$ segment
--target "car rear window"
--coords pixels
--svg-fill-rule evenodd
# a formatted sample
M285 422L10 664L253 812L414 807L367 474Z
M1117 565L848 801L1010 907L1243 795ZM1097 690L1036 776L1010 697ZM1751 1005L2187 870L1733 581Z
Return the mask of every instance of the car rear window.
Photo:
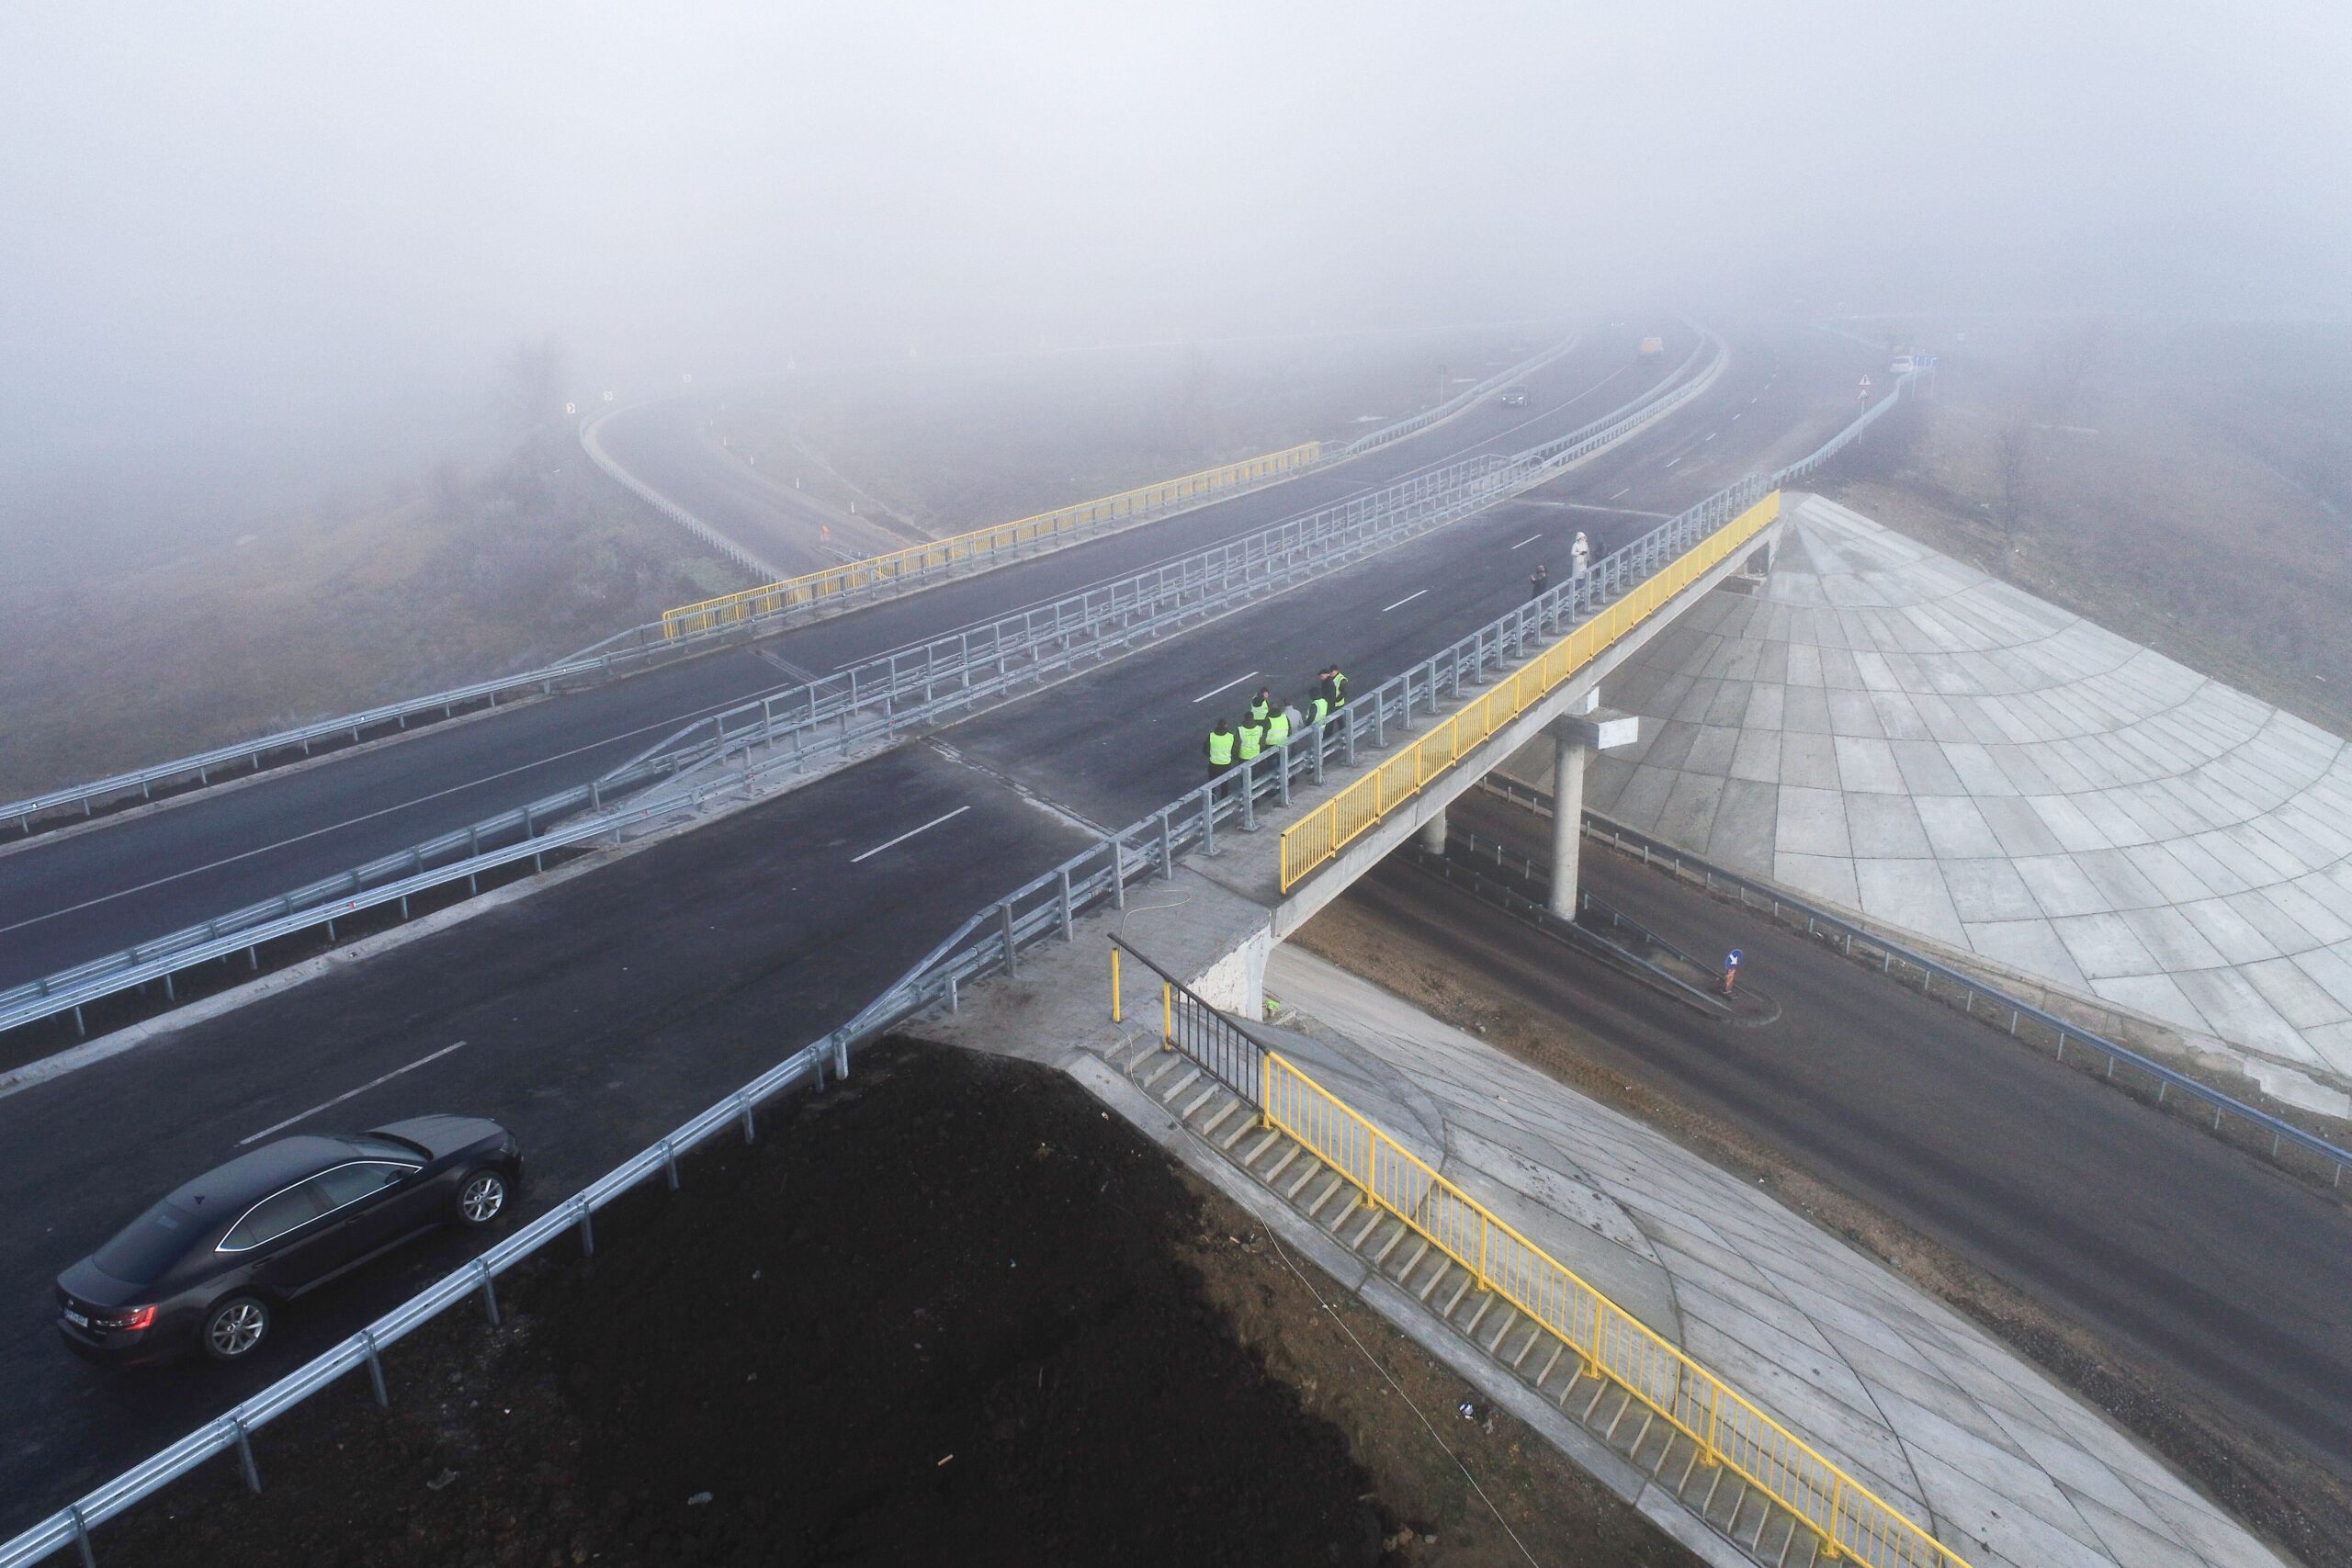
M161 1201L116 1235L93 1255L92 1262L103 1272L128 1284L141 1285L152 1283L175 1263L196 1236L196 1219Z

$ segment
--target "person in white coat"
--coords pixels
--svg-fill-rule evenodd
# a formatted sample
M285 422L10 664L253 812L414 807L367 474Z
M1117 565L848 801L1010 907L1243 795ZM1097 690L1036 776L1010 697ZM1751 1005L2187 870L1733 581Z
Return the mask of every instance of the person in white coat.
M1572 574L1580 578L1588 572L1590 547L1585 532L1579 531L1576 536L1571 550L1572 561Z

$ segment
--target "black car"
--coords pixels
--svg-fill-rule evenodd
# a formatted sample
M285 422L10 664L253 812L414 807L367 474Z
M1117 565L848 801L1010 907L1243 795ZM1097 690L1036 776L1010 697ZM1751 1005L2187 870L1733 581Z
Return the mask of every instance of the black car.
M198 1348L220 1361L242 1359L265 1342L280 1306L439 1224L487 1227L506 1211L520 1185L523 1160L517 1140L492 1121L432 1114L347 1137L296 1135L271 1142L179 1188L57 1280L60 1332L68 1347L94 1362L122 1364L167 1359Z
M1527 405L1529 398L1529 389L1523 385L1513 385L1503 389L1498 400L1503 406L1515 407Z

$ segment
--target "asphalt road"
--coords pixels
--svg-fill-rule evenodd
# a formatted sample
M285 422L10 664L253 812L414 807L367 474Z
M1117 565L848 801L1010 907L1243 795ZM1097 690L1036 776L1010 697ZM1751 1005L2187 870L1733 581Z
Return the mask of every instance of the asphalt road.
M1862 350L1820 333L1742 346L1730 374L1682 415L1532 496L950 730L899 748L727 819L190 1029L0 1100L0 1145L13 1152L0 1184L0 1398L43 1417L12 1424L0 1447L0 1533L25 1524L382 1311L454 1261L453 1242L373 1266L285 1314L286 1340L261 1365L120 1377L89 1371L53 1343L49 1280L162 1190L234 1153L239 1140L307 1111L306 1127L362 1127L438 1108L497 1115L524 1136L534 1166L525 1213L562 1195L854 1012L976 908L1071 853L1085 839L1023 790L1085 816L1124 822L1195 784L1207 705L1190 699L1261 662L1304 679L1323 658L1339 658L1367 684L1463 634L1519 596L1537 555L1560 572L1576 526L1615 543L1746 468L1808 448L1841 421ZM464 1048L389 1080L383 1077L461 1039ZM1622 401L1620 380L1590 393L1604 407ZM429 736L371 755L394 757L444 738ZM564 702L513 716L561 714ZM841 621L808 631L843 637Z
M1740 986L1781 1006L1774 1023L1726 1028L1560 945L1463 893L1397 863L1384 866L1347 896L1460 965L1466 983L1517 1000L1577 1033L1587 1055L1773 1149L1810 1174L1905 1223L2070 1321L2164 1368L2222 1409L2289 1440L2342 1476L2352 1469L2352 1216L2302 1183L1778 926L1602 850L1583 856L1587 889L1691 953L1744 952ZM1548 856L1549 821L1476 794L1450 814L1455 824L1541 860Z
M618 411L599 421L592 435L605 455L642 483L683 504L707 525L786 577L819 570L850 558L886 553L920 541L831 505L756 468L743 457L718 446L708 431L712 396L673 397Z
M789 677L763 653L819 672L1204 547L1473 452L1517 450L1621 406L1662 373L1657 363L1637 363L1630 335L1596 331L1576 350L1530 379L1536 396L1524 409L1484 404L1454 421L1340 467L1129 531L604 686L423 731L403 740L255 780L77 833L36 840L0 856L0 987L22 983L243 908L594 777L694 718L786 683ZM686 427L653 426L680 435L679 466L663 488L689 508L729 504L741 477ZM1677 363L1688 345L1670 344L1667 359Z

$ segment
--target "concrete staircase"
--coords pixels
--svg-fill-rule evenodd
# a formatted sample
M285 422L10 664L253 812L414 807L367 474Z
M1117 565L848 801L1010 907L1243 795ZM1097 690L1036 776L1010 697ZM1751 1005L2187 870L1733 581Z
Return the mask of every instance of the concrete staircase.
M1768 1568L1808 1568L1830 1562L1819 1537L1785 1507L1724 1466L1705 1463L1695 1441L1614 1382L1593 1374L1577 1352L1495 1293L1479 1288L1475 1275L1389 1213L1367 1206L1353 1183L1287 1134L1261 1125L1254 1108L1188 1059L1148 1033L1112 1046L1104 1058L1200 1139L1272 1195L1411 1295L1496 1364L1535 1390L1657 1483L1750 1561Z

